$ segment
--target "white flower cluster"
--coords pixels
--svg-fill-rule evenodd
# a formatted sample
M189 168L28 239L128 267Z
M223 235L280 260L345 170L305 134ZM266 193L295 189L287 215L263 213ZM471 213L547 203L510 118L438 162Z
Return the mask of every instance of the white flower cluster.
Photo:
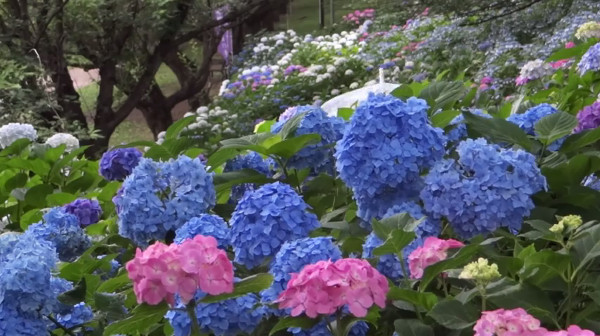
M520 73L520 77L529 80L533 80L541 78L552 73L554 69L548 64L542 60L538 59L536 60L527 62L521 69Z
M66 147L66 152L70 152L74 150L79 148L79 140L71 134L65 133L57 133L48 138L45 143L51 147L55 148L60 146L64 144Z
M5 148L9 146L14 142L19 139L25 138L33 141L37 139L37 133L33 126L29 124L14 123L10 123L1 127L0 128L0 147Z
M188 112L183 117L196 116L196 121L187 126L185 130L209 130L213 132L222 132L226 134L233 134L233 130L229 127L231 122L238 118L237 114L230 114L229 111L216 106L212 109L206 106L201 106L194 112Z

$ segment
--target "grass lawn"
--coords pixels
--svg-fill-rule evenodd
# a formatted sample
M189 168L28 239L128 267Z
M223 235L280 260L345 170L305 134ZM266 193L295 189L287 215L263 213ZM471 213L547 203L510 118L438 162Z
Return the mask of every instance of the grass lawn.
M319 0L293 0L290 5L289 15L281 20L276 28L281 29L292 29L301 34L305 34L312 33L319 30ZM351 9L345 8L349 1L338 0L334 0L334 20L337 21L341 20L341 17L348 13ZM330 4L330 0L324 0L325 10L325 28L331 25Z

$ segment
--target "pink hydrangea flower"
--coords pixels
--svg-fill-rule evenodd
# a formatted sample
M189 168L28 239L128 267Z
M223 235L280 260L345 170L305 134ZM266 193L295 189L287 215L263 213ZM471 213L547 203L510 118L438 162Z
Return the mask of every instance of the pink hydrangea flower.
M434 237L428 237L425 241L423 245L415 249L408 257L408 261L411 278L420 279L423 275L424 269L429 266L447 258L447 250L453 248L459 248L464 246L464 243L451 239L445 240Z
M515 80L516 85L519 86L525 85L529 80L527 78L520 76L518 76Z
M568 41L565 45L565 48L571 48L575 47L575 43L571 41L569 43Z
M183 303L188 303L199 289L208 294L215 295L233 292L233 266L225 251L218 249L216 238L198 235L192 239L188 239L179 245L175 244L167 245L161 242L157 242L150 246L144 251L138 248L134 259L125 264L129 277L134 282L134 290L138 303L144 302L154 306L164 300L173 305L175 294L179 294Z
M543 336L595 336L597 335L593 332L594 331L581 329L580 327L575 325L570 325L567 330L559 331L549 332Z
M388 280L365 260L350 258L333 261L322 261L306 266L298 273L293 274L286 288L280 295L277 301L281 309L291 308L291 316L297 316L303 313L312 318L316 317L321 314L328 315L333 314L339 309L347 305L351 314L358 317L365 317L368 309L375 304L381 308L385 308L386 298L389 287Z
M475 332L474 336L546 336L549 332L540 326L540 321L530 315L523 308L518 308L511 310L500 309L492 311L485 311L475 325L473 329Z

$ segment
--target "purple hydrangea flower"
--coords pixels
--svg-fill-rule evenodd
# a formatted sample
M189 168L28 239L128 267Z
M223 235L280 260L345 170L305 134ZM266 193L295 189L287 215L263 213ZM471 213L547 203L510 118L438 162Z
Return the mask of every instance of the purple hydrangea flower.
M85 227L89 225L94 224L98 222L102 214L102 210L98 202L99 201L82 198L80 198L64 206L64 211L71 214L75 215L78 219L81 227Z
M578 124L574 131L576 132L580 132L587 129L592 129L597 128L600 124L600 100L591 105L584 107L583 110L579 111L577 115Z
M99 171L102 176L108 180L112 181L116 180L121 181L131 174L133 170L138 164L143 155L137 148L116 148L118 149L111 150L104 153L100 161L100 167Z

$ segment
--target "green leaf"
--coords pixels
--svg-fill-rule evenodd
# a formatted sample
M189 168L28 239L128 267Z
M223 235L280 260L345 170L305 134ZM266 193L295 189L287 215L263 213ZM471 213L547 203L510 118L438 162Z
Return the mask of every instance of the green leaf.
M211 172L225 163L229 160L237 156L240 152L240 150L232 148L222 148L213 154L209 157L206 164L210 168Z
M112 278L111 278L104 282L99 286L97 290L100 292L105 292L110 293L115 292L119 289L127 285L131 284L131 282L129 278L127 273L124 273L120 275Z
M307 146L319 143L321 139L320 135L316 134L306 134L296 137L290 138L277 143L273 145L268 148L268 155L276 155L285 158L289 158Z
M444 109L450 107L463 96L465 89L463 82L455 81L450 82L446 81L441 81L432 83L427 87L421 91L419 97L426 100L430 107L430 114L434 113L439 109Z
M295 136L295 133L297 129L308 112L302 112L304 113L299 113L290 118L289 120L285 122L279 133L282 139L285 140L289 138L291 136Z
M573 254L576 268L575 273L577 273L592 261L600 257L600 224L595 224L577 233L572 239L574 253Z
M542 167L542 172L546 179L552 191L559 191L569 187L580 186L583 179L587 176L599 170L600 168L600 155L594 152L588 152L581 154L579 154L571 158L566 162L560 164L553 167Z
M595 39L578 45L572 48L564 48L557 51L550 55L546 60L548 62L556 61L569 58L581 56L596 42Z
M511 280L505 278L503 282L496 282L503 284L500 290L495 290L493 286L488 286L488 292L487 297L488 301L499 307L507 309L522 308L538 318L548 322L553 321L555 317L554 305L548 297L548 293L539 288L526 283L517 283ZM506 286L510 283L514 283L514 285Z
M118 320L123 318L126 314L124 309L125 297L124 295L98 292L94 292L94 299L93 297L94 306L97 310L106 313L107 320Z
M42 220L43 214L41 210L39 209L33 209L28 211L21 216L20 227L23 231L25 231L29 225L38 222Z
M563 137L570 134L577 125L578 123L577 118L570 114L559 111L544 117L537 122L534 126L535 131L538 138L546 146Z
M453 256L425 268L424 273L419 286L420 291L422 292L426 289L430 282L443 272L449 269L462 267L468 263L471 259L480 249L480 245L475 244L471 244L466 246L462 248L455 254Z
M192 123L196 120L196 116L190 116L181 119L172 124L167 130L165 134L165 139L168 139L177 138L183 129Z
M395 254L402 253L403 248L409 244L416 238L416 234L413 232L409 232L397 229L392 231L389 237L385 240L383 244L373 250L373 255L378 256L389 254Z
M153 144L144 154L144 158L149 158L156 161L165 161L175 157L174 156L167 148L163 146L158 144Z
M103 335L106 336L118 334L137 335L146 333L158 323L161 321L168 310L168 307L166 303L161 303L163 304L152 306L143 304L136 307L132 312L131 316L123 320L118 321L108 325L104 331Z
M269 133L273 124L275 124L275 120L265 120L256 125L256 126L254 130L254 133Z
M269 336L273 335L279 331L288 329L289 328L300 328L306 330L310 329L316 325L318 321L317 319L312 319L308 317L304 316L299 316L297 317L288 317L280 318L276 325L270 330Z
M230 293L213 296L208 295L208 296L201 300L201 302L206 303L212 303L234 298L242 296L251 293L257 293L261 291L270 287L273 281L273 275L266 273L260 273L248 277L238 282L234 286L234 291Z
M393 90L390 94L394 96L395 97L402 99L407 99L414 96L414 93L410 86L406 84L402 84L397 88Z
M25 202L30 205L37 208L43 208L47 206L46 199L47 196L53 193L54 189L52 186L45 184L39 184L29 189L25 195Z
M264 175L254 170L250 169L244 169L239 171L227 172L218 174L213 177L213 182L215 186L216 193L222 192L228 189L231 189L234 185L238 185L246 183L265 184L274 180L268 178Z
M470 112L465 111L463 114L469 127L481 135L496 143L505 143L516 144L522 147L528 151L532 151L533 147L534 147L532 141L528 138L527 134L516 125L508 121L497 118L487 118L476 115Z
M452 120L459 115L460 115L460 111L456 110L446 110L435 114L431 117L431 121L433 126L436 127L443 128L449 125Z
M401 213L379 220L373 219L372 224L373 230L380 239L385 241L389 237L393 231L399 229L404 230L415 220L407 213Z
M116 194L121 185L121 182L116 181L112 181L108 183L102 188L102 190L98 195L97 197L99 201L106 202L112 202L112 199Z
M49 164L44 161L40 159L30 159L28 160L20 158L12 158L7 162L7 166L14 168L20 169L33 172L41 177L46 176L50 170Z
M30 139L23 138L22 139L18 139L11 144L6 148L1 151L0 152L0 157L4 157L12 155L16 155L22 153L31 143Z
M68 291L63 293L58 296L59 301L65 304L70 305L74 305L86 300L86 291L87 287L85 278L82 278L74 287L74 288Z
M594 129L586 130L576 133L567 137L559 151L562 153L568 153L576 151L586 146L596 143L600 138L600 127Z
M543 251L536 252L528 256L524 260L524 265L520 273L520 278L527 279L533 284L540 285L554 277L559 277L565 279L565 274L571 262L569 255L563 254L550 250L541 250Z
M338 108L337 115L337 116L342 118L347 121L349 121L354 113L355 110L351 108Z
M404 336L434 336L434 331L432 327L425 324L421 321L416 319L399 319L394 321L394 326L395 330L399 335Z
M391 287L387 295L387 299L395 301L400 300L405 301L429 311L437 304L438 300L437 296L432 293L422 293L414 290L408 289L403 289L395 286Z
M53 193L55 194L50 194L46 196L46 201L48 206L52 207L57 206L61 206L71 202L78 198L77 197L77 196L67 193Z
M470 304L463 304L456 300L450 299L452 300L447 300L441 301L430 311L428 315L441 325L449 329L458 330L471 327L480 317L480 311L474 306Z

